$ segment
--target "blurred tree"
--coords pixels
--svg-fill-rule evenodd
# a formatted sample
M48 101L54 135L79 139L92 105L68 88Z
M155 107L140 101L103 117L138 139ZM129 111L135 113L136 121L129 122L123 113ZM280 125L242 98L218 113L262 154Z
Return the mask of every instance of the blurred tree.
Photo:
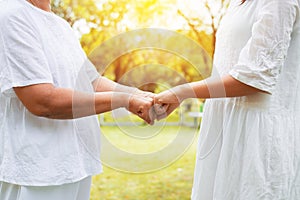
M152 91L159 90L160 86L155 83L158 79L162 84L168 82L167 85L172 86L177 85L186 81L194 81L202 79L210 74L211 66L211 59L214 47L214 34L210 34L207 29L208 25L201 19L194 19L177 10L176 4L177 0L100 0L52 0L52 8L53 12L67 20L76 32L81 41L83 48L97 68L100 73L115 81L138 86L146 90ZM185 49L191 56L185 56L177 55L173 52L164 51L157 49L132 49L128 52L124 52L124 49L129 49L133 46L148 46L147 42L152 35L146 31L138 38L120 38L111 43L109 39L121 33L140 28L149 28L147 27L168 28L177 29L180 34L187 36L193 39L201 45L205 51L199 53L185 43L177 40L166 35L161 35L159 39L165 43L164 49L174 48L181 49ZM217 28L217 19L221 18L212 13L211 18L214 23L210 24L212 32ZM180 28L182 17L188 25L188 29ZM199 60L196 66L187 59L195 59ZM210 11L210 3L206 0L206 9ZM144 81L148 84L141 85Z
M185 12L179 9L178 14L183 17L193 33L194 36L199 43L206 47L211 54L213 56L216 39L216 34L221 20L225 14L229 5L230 1L231 0L203 0L199 2L199 7L206 10L207 14L207 18L204 18L189 16L190 13L183 13ZM206 41L210 41L211 43L209 46ZM211 33L211 35L210 36L206 33Z
M104 41L110 38L115 35L119 32L119 22L123 19L124 15L128 10L127 1L125 0L104 0L100 1L92 0L52 0L52 8L53 12L68 21L73 28L77 33L83 47L88 55L92 50L98 46Z
M76 18L73 11L73 7L71 1L69 0L64 1L62 0L52 0L51 3L51 7L53 12L59 16L63 18L72 26L76 20Z

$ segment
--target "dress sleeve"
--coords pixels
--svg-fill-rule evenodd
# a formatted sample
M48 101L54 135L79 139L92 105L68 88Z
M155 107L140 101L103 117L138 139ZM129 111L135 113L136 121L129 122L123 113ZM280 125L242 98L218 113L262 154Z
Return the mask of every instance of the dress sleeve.
M6 94L14 95L13 87L19 87L43 83L53 83L52 75L49 69L47 60L40 40L39 33L35 30L34 26L30 24L30 19L26 19L26 15L19 15L15 14L14 16L10 16L5 19L2 18L1 22L0 39L0 44L1 48L0 55L0 59L1 63L0 68L0 92Z
M264 91L271 93L274 91L278 77L283 66L287 53L291 39L294 24L297 16L298 8L297 0L263 0L258 4L262 6L259 9L256 20L252 28L251 37L241 52L237 63L229 73L232 77L246 84Z

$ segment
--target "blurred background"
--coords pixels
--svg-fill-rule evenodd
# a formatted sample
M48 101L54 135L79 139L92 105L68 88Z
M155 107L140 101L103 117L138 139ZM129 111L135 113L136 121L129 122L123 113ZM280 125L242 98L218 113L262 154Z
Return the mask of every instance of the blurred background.
M201 80L210 75L215 44L216 33L222 18L226 12L230 0L52 0L52 8L53 12L65 19L72 27L76 33L87 55L91 55L101 44L118 35L126 32L142 28L157 28L175 31L192 40L202 47L205 53L202 57L200 66L195 66L186 59L174 53L157 49L142 49L125 53L113 60L101 73L112 80L124 84L128 83L124 77L127 73L128 79L138 82L156 79L160 79L160 84L152 83L136 86L144 90L157 93L171 87L182 83ZM147 147L145 151L153 152L170 142L178 132L178 127L188 135L195 134L193 139L182 154L172 162L158 170L146 173L127 173L117 169L113 169L109 165L105 166L103 174L94 177L91 193L91 200L121 200L125 199L136 200L186 200L190 198L195 160L196 142L204 101L200 100L187 100L171 115L164 121L154 126L163 126L156 134L152 134L153 129L134 116L129 113L121 115L115 114L111 112L100 115L101 129L104 136L110 139L113 144L125 150L140 152L142 147ZM153 136L145 141L129 136L123 132L137 132L136 126L143 126L143 132ZM134 73L128 73L136 68L147 65L154 66L145 68L147 76L140 76ZM173 45L182 48L190 48L177 42L173 41ZM174 78L174 72L183 78ZM147 31L144 35L147 39ZM113 48L118 49L118 45ZM160 68L156 66L164 66Z

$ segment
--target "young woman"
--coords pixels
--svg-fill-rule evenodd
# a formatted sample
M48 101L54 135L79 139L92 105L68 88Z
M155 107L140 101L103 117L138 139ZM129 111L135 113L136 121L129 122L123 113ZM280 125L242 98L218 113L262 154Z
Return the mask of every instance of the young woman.
M211 77L206 80L178 86L162 93L157 96L155 102L162 104L170 104L167 111L167 115L186 98L207 98L200 133L192 195L192 200L280 200L295 200L300 199L300 79L300 17L299 0L232 0L227 14L223 19L218 31L214 60L214 69Z
M74 33L68 23L51 12L50 0L2 0L0 4L0 124L0 200L89 200L91 176L101 172L100 153L100 130L96 114L104 112L121 107L125 107L142 118L149 123L153 122L148 114L154 100L149 94L135 89L119 85L99 75L95 69L88 61Z

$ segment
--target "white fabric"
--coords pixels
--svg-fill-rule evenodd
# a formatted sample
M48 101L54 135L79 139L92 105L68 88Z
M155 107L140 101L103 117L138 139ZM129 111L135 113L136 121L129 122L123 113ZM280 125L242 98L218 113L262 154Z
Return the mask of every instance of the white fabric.
M223 98L206 101L200 133L192 194L192 200L300 200L300 81L300 37L299 0L247 0L242 6L240 0L232 0L228 13L223 19L217 34L217 42L214 60L215 71L214 76L219 76L230 74L235 78L247 84L273 94L263 93L235 98Z
M99 76L95 68L90 65L73 31L66 21L55 15L33 6L25 0L5 0L0 3L0 102L0 181L21 185L39 186L56 185L75 182L85 177L99 173L102 169L100 162L100 129L96 116L88 117L75 120L55 120L38 117L33 115L27 110L16 96L12 88L22 86L44 83L51 83L56 87L70 88L87 92L94 92L91 82Z
M0 199L3 200L89 200L90 194L91 181L91 177L88 177L78 182L56 186L23 186L11 184L3 182L0 182Z

